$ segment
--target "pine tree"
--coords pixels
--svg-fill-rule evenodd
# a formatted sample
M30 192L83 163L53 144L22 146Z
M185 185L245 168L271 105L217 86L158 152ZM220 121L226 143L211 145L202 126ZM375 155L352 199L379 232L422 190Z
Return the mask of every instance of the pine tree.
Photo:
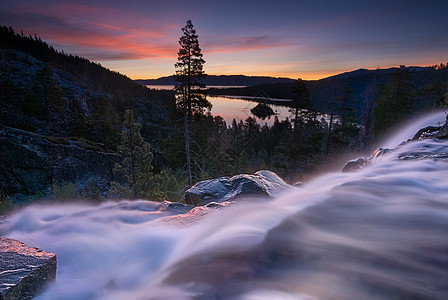
M311 112L313 108L312 102L310 100L310 94L306 85L305 81L300 78L298 78L295 82L292 89L293 97L293 103L292 101L294 116L294 134L296 134L298 130L299 124L299 117L300 119L299 110L305 110Z
M204 91L205 86L200 80L206 76L203 70L204 59L199 46L198 36L190 19L188 20L186 26L182 28L183 34L180 38L179 42L180 48L178 52L178 60L175 65L176 73L176 82L175 89L178 108L182 109L184 113L184 133L186 160L186 170L188 178L188 183L191 187L193 181L192 162L192 151L191 146L192 140L190 126L193 113L202 113L207 109L211 109L211 103L207 101Z
M116 174L123 177L128 182L131 193L133 197L148 197L150 193L151 185L153 177L151 164L153 157L153 155L150 150L150 144L144 141L140 133L141 125L136 122L134 111L130 109L125 111L123 126L121 133L121 143L117 148L122 162L116 164L114 170Z
M354 97L354 91L349 84L343 84L340 89L337 96L333 100L331 104L328 125L326 143L325 148L325 152L327 156L331 153L333 140L343 143L343 140L347 140L349 136L344 136L349 132L353 131L354 125L356 121L356 100ZM335 131L340 135L339 137L335 136Z

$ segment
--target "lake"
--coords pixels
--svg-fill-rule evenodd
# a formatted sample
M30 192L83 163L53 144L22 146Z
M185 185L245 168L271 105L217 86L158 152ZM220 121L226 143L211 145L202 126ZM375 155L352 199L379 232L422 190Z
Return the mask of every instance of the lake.
M227 125L231 125L233 119L245 121L249 117L255 117L260 125L268 124L268 126L273 126L274 121L276 115L280 121L284 120L288 117L291 117L291 113L289 113L289 107L277 104L284 101L285 105L291 100L287 99L270 99L258 97L232 96L214 96L208 95L206 99L212 103L212 108L211 113L215 116L221 116L226 121ZM274 112L276 114L263 120L251 113L251 109L258 105L260 102L268 104ZM175 87L172 85L147 85L148 88L166 90L170 90ZM240 87L242 86L207 86L210 88L229 88ZM270 104L271 100L276 102L276 104Z
M269 104L265 102L267 104L271 107L275 114L275 115L267 118L263 120L255 116L250 110L259 104L259 102L249 100L243 97L239 97L217 96L207 96L207 100L209 100L212 104L212 108L211 113L216 116L217 115L221 116L225 120L228 125L231 125L233 119L239 120L243 120L243 121L249 117L255 117L260 125L264 125L265 123L269 126L273 125L275 116L277 116L280 121L284 120L288 117L291 117L291 113L288 112L289 108L285 106L275 105Z

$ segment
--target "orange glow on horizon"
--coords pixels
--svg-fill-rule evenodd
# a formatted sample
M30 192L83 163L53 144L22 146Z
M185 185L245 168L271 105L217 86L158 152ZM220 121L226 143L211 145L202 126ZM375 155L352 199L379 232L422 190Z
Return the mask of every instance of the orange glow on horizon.
M222 75L230 76L233 75L256 76L263 76L281 78L287 78L296 79L300 78L304 80L318 80L327 78L333 76L348 72L351 72L360 69L364 69L373 71L378 68L382 69L397 68L401 65L389 65L387 66L381 66L372 68L370 67L361 67L357 69L349 69L333 70L330 72L308 72L301 74L296 73L276 72L272 73L252 72L245 72L243 73L239 71L234 72L212 73L205 72L209 75L221 76ZM172 74L161 73L159 74L155 73L146 75L148 72L135 73L131 72L128 74L124 74L134 80L141 79L158 79L158 78L170 76L174 74L174 67ZM434 62L436 63L420 64L414 64L411 66L419 67L424 67L436 65L440 65L440 62ZM412 65L405 65L410 66Z
M330 73L310 73L299 75L296 73L267 73L249 72L242 74L238 72L234 73L229 73L207 74L210 75L215 75L217 76L224 75L228 76L233 75L258 76L262 76L282 78L288 78L295 79L300 78L306 80L317 80L322 79L342 73L350 71L340 71L342 72ZM173 74L153 74L145 76L144 73L133 74L135 73L124 74L134 80L141 79L157 79L163 77L170 76L174 74L174 68L173 70Z

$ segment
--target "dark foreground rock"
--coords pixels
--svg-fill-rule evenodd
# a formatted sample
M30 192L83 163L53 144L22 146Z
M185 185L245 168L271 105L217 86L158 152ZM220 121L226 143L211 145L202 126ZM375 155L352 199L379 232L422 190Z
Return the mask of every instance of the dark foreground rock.
M93 146L80 141L54 137L46 137L37 134L0 125L0 190L9 195L18 194L34 194L47 188L54 183L86 181L87 178L94 178L108 182L113 180L112 169L118 157L114 154L101 152Z
M234 200L235 198L259 195L269 197L273 195L281 189L289 186L278 175L270 171L265 170L257 172L253 175L242 174L231 177L223 177L216 179L202 181L197 183L186 192L185 197L185 202L194 206L203 205L212 202L224 202Z
M31 299L38 293L50 282L55 279L56 275L57 261L56 255L52 253L46 252L34 247L29 247L17 240L6 238L0 238L0 300L19 300Z

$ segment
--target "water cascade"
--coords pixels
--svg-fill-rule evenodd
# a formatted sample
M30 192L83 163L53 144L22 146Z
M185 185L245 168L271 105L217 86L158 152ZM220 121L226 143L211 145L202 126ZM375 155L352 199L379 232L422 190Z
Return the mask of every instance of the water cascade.
M332 299L448 299L448 141L428 139L405 144L377 158L369 165L354 173L331 173L317 178L298 188L292 188L271 201L251 199L220 208L196 209L186 214L181 208L165 209L160 204L146 201L126 201L105 203L99 206L72 204L28 207L11 216L0 225L0 234L58 254L57 280L37 299Z

